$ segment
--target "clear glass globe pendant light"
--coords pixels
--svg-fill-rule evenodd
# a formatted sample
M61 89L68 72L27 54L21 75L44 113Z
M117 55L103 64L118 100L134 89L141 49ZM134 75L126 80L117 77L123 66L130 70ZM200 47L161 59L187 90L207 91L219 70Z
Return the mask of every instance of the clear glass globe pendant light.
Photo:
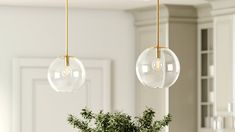
M144 86L152 88L168 88L174 84L178 78L179 77L180 69L180 64L178 59L174 52L170 50L170 49L166 47L162 47L160 44L160 0L158 0L156 11L158 15L157 18L157 45L154 47L149 48L143 51L140 55L137 60L136 67L136 73L139 80Z
M49 67L48 72L48 79L49 83L54 90L58 92L71 92L76 88L80 87L84 84L86 76L85 70L84 66L81 61L74 57L70 56L69 55L69 21L68 4L69 6L68 0L66 0L66 52L65 56L56 58L51 64Z

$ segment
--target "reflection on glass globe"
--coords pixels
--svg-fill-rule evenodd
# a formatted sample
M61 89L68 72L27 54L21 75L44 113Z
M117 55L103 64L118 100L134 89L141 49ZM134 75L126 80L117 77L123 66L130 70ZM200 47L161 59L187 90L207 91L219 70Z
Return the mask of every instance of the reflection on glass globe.
M178 78L180 71L180 64L178 59L176 55L170 49L166 48L160 48L160 58L156 58L157 52L157 51L155 47L151 47L153 48L149 48L142 52L142 53L139 57L136 64L136 73L138 78L143 85L152 88L168 88L174 84Z
M57 58L53 61L49 67L48 72L48 80L53 89L58 92L72 92L73 90L73 89L81 87L84 84L86 76L85 71L84 65L78 59L74 57L69 57L69 64L67 67L65 64L65 57L60 57L62 58Z

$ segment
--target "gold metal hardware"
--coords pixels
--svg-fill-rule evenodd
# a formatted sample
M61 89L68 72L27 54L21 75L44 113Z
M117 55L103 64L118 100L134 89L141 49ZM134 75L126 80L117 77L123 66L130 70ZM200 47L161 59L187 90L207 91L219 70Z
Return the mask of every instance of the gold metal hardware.
M64 56L65 60L65 66L69 66L69 0L66 0L66 6L65 4L66 8L65 6L66 12L66 48L65 51L66 49L65 54L65 58Z
M65 66L69 66L70 65L69 62L70 57L68 56L64 56L65 64Z
M161 47L160 44L160 0L157 0L156 13L157 14L156 19L157 24L156 27L157 28L156 31L157 32L156 36L157 40L156 49L156 57L159 59L161 57L160 52Z

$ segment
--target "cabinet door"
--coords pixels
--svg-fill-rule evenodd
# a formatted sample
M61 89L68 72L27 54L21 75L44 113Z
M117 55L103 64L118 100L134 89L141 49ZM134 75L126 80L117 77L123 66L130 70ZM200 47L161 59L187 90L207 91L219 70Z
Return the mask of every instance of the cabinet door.
M234 48L235 50L234 43L234 16L230 15L226 16L216 17L214 21L215 33L215 38L214 36L215 41L216 51L216 61L215 59L216 65L216 109L217 115L227 115L228 113L228 104L230 103L234 103L234 91L235 80L234 76L235 74L234 69L235 61L235 57Z

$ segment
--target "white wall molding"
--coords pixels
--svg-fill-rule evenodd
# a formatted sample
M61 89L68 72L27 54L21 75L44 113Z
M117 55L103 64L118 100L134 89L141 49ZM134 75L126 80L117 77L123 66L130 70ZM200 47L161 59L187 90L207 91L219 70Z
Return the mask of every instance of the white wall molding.
M210 3L212 7L213 11L212 10L212 15L215 16L227 15L234 14L235 12L235 1L233 0L208 0Z
M161 22L161 24L165 24L169 22L184 23L192 23L196 24L197 22L197 12L195 7L191 6L187 6L171 5L161 5L160 8L161 12L160 16ZM137 27L146 26L156 25L156 12L155 7L151 7L147 8L144 8L132 10L129 10L129 12L133 13L134 16L136 21L135 20L136 24Z
M235 7L233 8L219 9L218 10L216 9L213 10L212 13L213 16L220 16L227 15L231 15L235 14ZM235 2L235 1L234 0L234 2Z
M156 7L152 6L154 7L142 8L130 10L128 10L129 13L130 11L133 15L135 19L135 22L137 26L142 26L156 24ZM161 4L160 8L161 12L160 16L161 18L161 22L166 22L166 19L168 15L169 17L168 12L168 11L163 4L162 6Z
M198 14L198 23L200 24L213 23L213 18L211 13L212 11L212 6L209 4L204 4L196 6Z
M21 109L22 101L22 75L26 73L23 72L28 69L36 69L40 70L41 69L46 70L50 64L53 59L51 58L18 58L13 60L13 103L12 112L13 116L12 123L12 132L23 132L22 129L22 117L21 113L22 107ZM104 112L105 111L110 111L112 110L111 105L111 61L107 60L91 59L81 59L84 64L87 71L90 70L95 70L95 69L101 72L102 74L102 78L103 82L101 82L102 86L102 98L103 102L102 103ZM36 75L32 75L29 80L27 80L30 85L33 85L41 80L47 80L47 76L39 77ZM33 122L32 122L29 129L33 130L34 128Z

